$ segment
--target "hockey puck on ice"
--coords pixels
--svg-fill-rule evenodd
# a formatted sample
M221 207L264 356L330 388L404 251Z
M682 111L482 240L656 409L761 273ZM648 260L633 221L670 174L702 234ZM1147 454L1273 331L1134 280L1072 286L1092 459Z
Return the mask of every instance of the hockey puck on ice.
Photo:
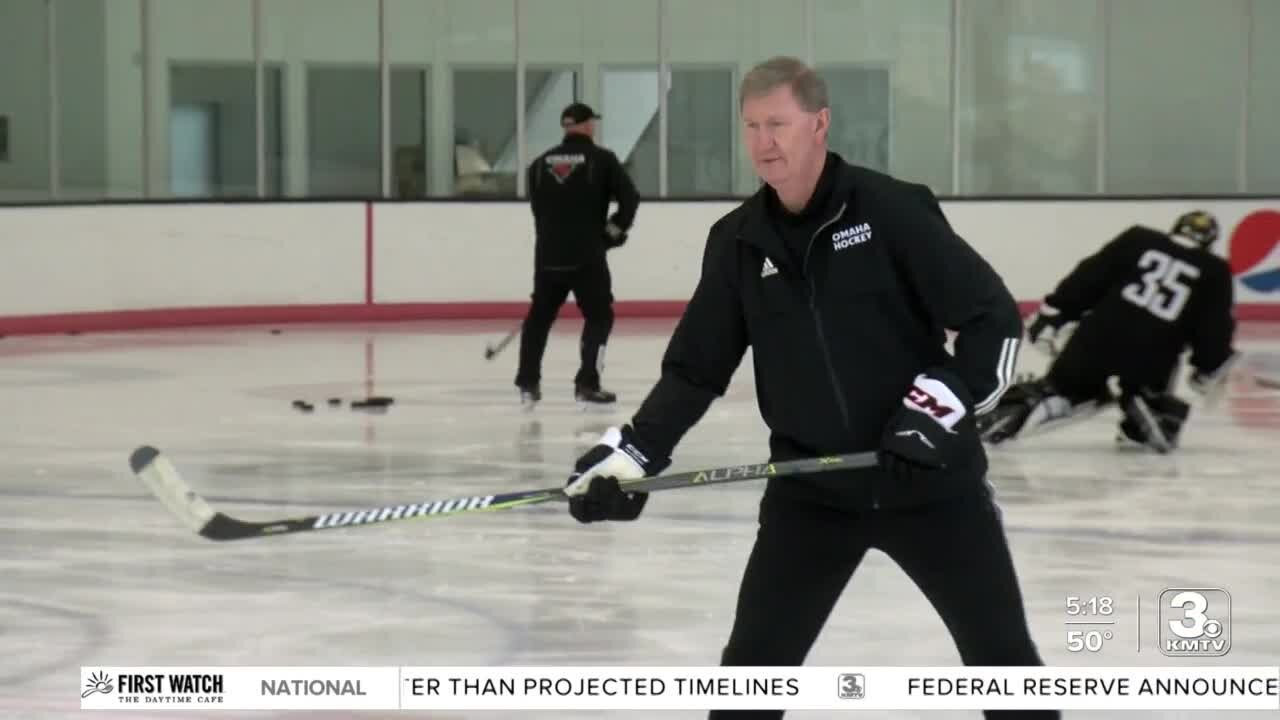
M353 409L384 409L393 404L394 399L386 396L371 396L361 400L352 400L349 406Z
M333 397L328 399L329 406L335 407L341 405L342 401L341 398Z
M294 408L304 412L310 412L314 409L313 405L305 401L301 400L296 400L291 404Z
M279 329L274 329L274 328L270 330L270 333L274 335L280 335L282 331Z

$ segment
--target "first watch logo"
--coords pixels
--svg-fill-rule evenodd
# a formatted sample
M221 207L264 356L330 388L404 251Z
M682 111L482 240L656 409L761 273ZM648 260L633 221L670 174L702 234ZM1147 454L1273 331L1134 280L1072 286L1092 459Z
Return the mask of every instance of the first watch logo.
M82 668L82 678L85 688L81 696L85 707L96 708L125 705L196 705L221 704L224 700L224 676L219 673L157 672L131 672L132 668L114 668L114 673L98 669L87 675ZM156 670L149 668L136 668L136 670Z
M86 683L86 688L81 695L82 699L97 693L101 693L109 695L113 692L114 688L112 681L108 674L98 671L91 675Z

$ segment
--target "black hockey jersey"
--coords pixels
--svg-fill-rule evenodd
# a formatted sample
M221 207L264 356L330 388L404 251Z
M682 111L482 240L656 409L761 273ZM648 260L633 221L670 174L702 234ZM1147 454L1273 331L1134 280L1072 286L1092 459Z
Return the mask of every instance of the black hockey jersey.
M527 169L527 185L536 231L535 265L543 269L567 269L602 259L606 253L605 234L606 223L611 221L624 231L629 229L634 221L639 202L638 192L614 153L597 145L585 135L570 132L561 143L536 157ZM607 217L611 201L618 202L618 211L611 217Z
M1016 304L997 272L951 228L930 189L847 164L832 152L829 190L814 193L825 200L814 210L821 218L799 254L792 251L769 216L768 186L711 226L699 281L663 356L661 377L631 421L640 445L656 455L669 456L680 439L725 391L747 348L751 348L760 414L770 429L770 457L774 460L878 450L886 426L919 373L943 375L973 415L993 408L1014 374L1021 324ZM883 507L913 504L937 497L983 492L988 458L968 418L959 425L961 456L945 477L903 483L877 468L779 480L781 491L798 493L820 503L838 507ZM953 354L946 349L946 328L958 331Z
M1117 353L1142 354L1156 364L1169 364L1188 347L1192 350L1191 365L1197 369L1212 373L1230 356L1235 327L1233 315L1233 280L1227 261L1205 249L1178 241L1164 233L1147 227L1133 226L1106 244L1100 251L1082 261L1044 300L1062 312L1063 320L1082 320L1077 335L1087 332L1093 339L1092 345Z

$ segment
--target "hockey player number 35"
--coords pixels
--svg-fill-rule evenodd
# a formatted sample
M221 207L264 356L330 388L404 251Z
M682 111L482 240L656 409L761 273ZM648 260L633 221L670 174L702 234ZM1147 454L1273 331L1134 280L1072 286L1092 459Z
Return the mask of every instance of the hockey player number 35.
M1199 269L1181 260L1175 259L1163 252L1152 249L1146 251L1138 261L1139 268L1146 270L1140 282L1130 284L1123 289L1122 295L1127 301L1146 309L1154 315L1169 322L1175 321L1183 309L1191 294L1191 288L1186 284L1186 280L1193 280L1199 276Z

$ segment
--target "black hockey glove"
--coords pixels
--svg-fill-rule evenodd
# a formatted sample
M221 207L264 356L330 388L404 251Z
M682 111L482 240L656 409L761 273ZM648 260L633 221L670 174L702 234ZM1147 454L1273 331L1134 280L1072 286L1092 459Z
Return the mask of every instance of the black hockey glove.
M647 502L648 493L623 491L619 481L632 480L659 474L670 464L669 458L654 457L641 450L629 426L625 425L620 428L610 428L593 448L577 460L573 474L569 478L565 491L570 497L570 514L582 524L609 520L630 521L638 518Z
M1039 309L1028 326L1027 333L1029 341L1034 345L1038 345L1048 350L1051 354L1055 354L1061 349L1059 340L1063 330L1070 322L1060 311L1047 303L1042 303Z
M880 464L892 475L901 480L920 479L929 473L946 468L952 460L959 437L956 427L968 414L968 403L960 396L968 394L957 381L945 382L938 376L946 373L919 374L903 399L903 404L889 421L884 434L879 455Z
M627 232L611 221L606 225L604 239L605 245L607 249L612 249L623 246L627 242L628 236Z

